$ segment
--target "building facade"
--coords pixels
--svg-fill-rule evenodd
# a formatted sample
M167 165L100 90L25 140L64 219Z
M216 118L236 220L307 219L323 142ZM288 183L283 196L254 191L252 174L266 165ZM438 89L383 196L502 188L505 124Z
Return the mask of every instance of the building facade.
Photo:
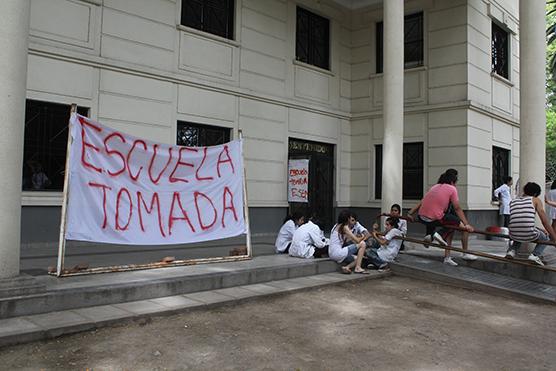
M389 22L382 1L282 0L31 0L25 113L21 208L21 244L53 243L57 241L63 179L69 105L77 102L80 111L93 119L133 135L171 144L210 145L243 135L252 233L275 233L289 208L300 208L331 223L338 208L353 207L364 221L393 201L411 208L446 168L456 168L460 174L458 185L461 202L473 222L483 226L496 222L497 206L492 203L492 190L506 176L519 177L520 135L519 0L400 0L402 15ZM288 159L309 158L309 204L288 203ZM400 93L392 94L389 76L401 77ZM401 73L389 69L397 57ZM398 35L397 51L389 37ZM392 103L387 94L398 98L401 104ZM389 132L397 146L390 146Z

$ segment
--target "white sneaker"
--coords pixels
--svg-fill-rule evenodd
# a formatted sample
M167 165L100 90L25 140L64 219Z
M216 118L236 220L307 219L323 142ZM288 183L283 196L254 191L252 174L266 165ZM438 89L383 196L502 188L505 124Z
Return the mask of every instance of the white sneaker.
M530 254L528 258L529 261L533 262L538 265L543 266L544 266L544 264L541 259L537 256L533 254Z
M435 232L432 237L435 241L444 246L447 246L448 244L442 237L438 232Z
M515 258L516 255L515 250L511 249L509 249L506 253L505 258L511 259Z
M458 264L450 257L446 257L443 262L446 264L453 266L458 266Z
M422 239L427 243L431 243L432 241L432 237L431 235L427 235ZM429 245L425 244L422 245L426 248L429 248Z
M471 254L463 253L462 258L463 259L469 261L473 261L477 260L477 256Z

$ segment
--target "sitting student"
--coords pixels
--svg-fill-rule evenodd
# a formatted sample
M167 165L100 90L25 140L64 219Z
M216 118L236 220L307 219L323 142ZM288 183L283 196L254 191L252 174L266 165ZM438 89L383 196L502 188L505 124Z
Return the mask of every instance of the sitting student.
M371 235L367 229L359 222L356 214L352 211L350 211L349 223L349 227L351 231L354 235L358 237L362 237L364 241L371 237Z
M284 223L280 229L275 243L276 253L280 253L287 254L289 250L293 235L296 229L303 224L304 224L305 220L303 214L298 211L291 214L293 215L288 215L284 221Z
M396 217L390 217L386 219L385 226L385 233L383 237L378 234L378 230L374 229L372 233L373 239L373 245L366 251L366 255L369 259L371 263L368 268L372 265L379 269L387 267L388 263L394 260L398 253L403 240L393 238L396 237L402 237L403 233L398 229L399 225L399 219Z
M364 236L357 236L352 233L350 226L350 220L354 221L349 210L343 210L338 217L338 222L332 231L330 241L329 249L328 253L330 258L340 264L345 264L342 268L343 273L352 273L351 269L355 267L354 272L363 274L368 272L361 268L361 264L365 250ZM344 247L347 240L353 242ZM355 259L353 255L358 255Z
M420 202L408 212L408 217L413 221L413 215L418 211L418 216L417 220L426 226L426 235L423 240L428 243L435 242L444 246L451 245L454 232L449 226L458 226L466 231L462 231L462 249L466 251L468 248L468 232L473 232L474 228L469 223L459 203L458 192L456 186L458 178L458 172L454 169L447 169L439 178L437 184L431 187ZM444 263L453 266L459 265L450 257L450 250L445 249L444 254ZM462 258L466 260L476 260L476 256L464 252ZM437 227L443 227L440 231L436 232ZM425 243L424 247L429 247Z
M390 214L381 214L381 216L395 217L399 219L398 229L402 232L404 237L407 235L407 221L403 219L400 218L401 212L401 206L398 204L393 204L390 210ZM375 230L379 230L379 225L376 223L373 224L373 229Z
M541 243L545 241L556 241L556 234L551 225L544 211L542 203L538 198L541 193L541 188L537 183L529 182L523 187L523 195L514 199L510 203L510 214L509 229L510 237L514 242L507 251L506 258L514 258L516 255L516 251L520 246L522 242L528 242L539 241L531 254L529 255L528 260L542 266L544 264L540 258L546 246ZM541 230L535 226L535 214L538 215L546 231Z
M353 211L349 210L343 210L348 212L348 226L353 235L357 237L363 237L363 240L366 240L371 237L371 235L366 228L362 225L360 223L357 219L357 215ZM344 247L355 242L347 238L344 242ZM331 232L331 236L334 231L338 225L338 223L333 226Z
M328 241L324 236L322 225L318 220L312 218L307 222L296 229L293 235L289 250L289 255L293 257L309 258L320 257L325 253Z

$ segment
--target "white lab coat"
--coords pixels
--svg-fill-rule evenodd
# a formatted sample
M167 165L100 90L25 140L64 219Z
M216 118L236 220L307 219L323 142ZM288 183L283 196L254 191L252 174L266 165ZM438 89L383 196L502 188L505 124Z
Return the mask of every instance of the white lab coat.
M328 244L328 240L324 236L323 231L315 224L310 221L301 226L294 232L289 251L289 255L293 257L312 258L316 248L323 248Z
M503 184L494 191L494 196L498 198L500 203L499 210L499 214L502 215L509 215L510 213L511 190L509 186L507 184Z

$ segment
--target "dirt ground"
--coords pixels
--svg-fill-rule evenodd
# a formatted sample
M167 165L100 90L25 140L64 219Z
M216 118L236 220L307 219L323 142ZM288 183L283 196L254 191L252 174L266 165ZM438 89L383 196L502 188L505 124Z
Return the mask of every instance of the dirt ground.
M400 277L392 277L327 287L201 311L196 311L68 336L48 341L0 349L0 369L59 370L116 370L215 369L340 370L366 369L387 370L556 370L556 306L532 303Z

